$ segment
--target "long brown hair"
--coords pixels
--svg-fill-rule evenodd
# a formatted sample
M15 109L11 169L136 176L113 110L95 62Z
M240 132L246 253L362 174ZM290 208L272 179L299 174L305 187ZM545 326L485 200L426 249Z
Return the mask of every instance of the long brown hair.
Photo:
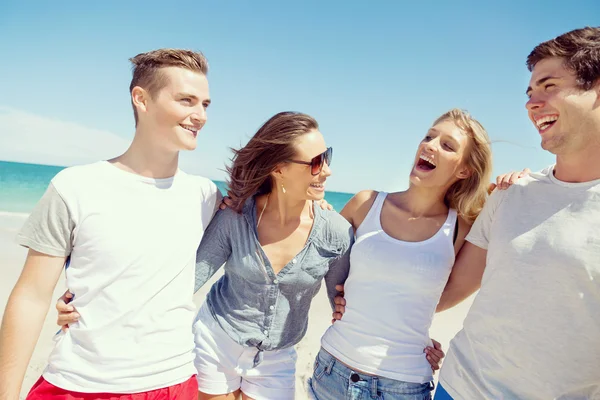
M293 158L297 152L293 144L297 138L318 128L318 124L315 119L305 114L294 112L282 112L277 114L264 123L246 145L239 149L232 149L234 154L231 166L226 167L229 174L228 185L233 204L231 208L239 213L247 199L258 194L270 193L273 185L271 174L279 164Z
M488 196L487 190L490 182L492 170L492 155L490 139L484 127L467 112L459 109L452 109L438 118L433 125L448 120L452 122L471 139L468 151L465 155L465 162L471 172L469 176L454 183L446 192L445 201L448 206L455 209L466 221L473 222L481 211Z

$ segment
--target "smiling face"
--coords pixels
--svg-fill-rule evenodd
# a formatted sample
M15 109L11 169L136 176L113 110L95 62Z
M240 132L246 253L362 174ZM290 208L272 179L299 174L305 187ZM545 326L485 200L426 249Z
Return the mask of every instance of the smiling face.
M469 170L464 161L465 155L469 150L470 139L452 120L443 120L430 128L425 137L421 142L418 148L414 164L410 176L410 183L423 187L435 187L448 189L453 183L469 176Z
M286 191L285 195L300 200L320 200L324 198L325 192L325 185L327 178L333 173L325 161L319 174L313 176L311 172L311 166L309 165L294 163L285 163L274 176L276 184L283 185ZM327 149L323 135L317 130L311 130L311 131L298 137L295 142L294 146L296 150L293 160L305 162L309 162L315 157L325 152Z
M167 67L161 69L160 73L164 75L166 84L156 93L152 95L146 90L138 86L132 89L132 98L139 119L138 128L154 142L160 146L170 151L191 150L195 149L197 144L196 136L207 120L206 110L210 102L208 82L206 76L202 73L179 67Z
M591 142L597 142L600 138L600 105L598 84L589 90L584 90L579 87L575 73L564 66L564 58L558 57L551 57L539 61L533 69L527 93L529 99L526 105L529 117L541 136L541 144L542 148L556 155L562 155L582 153Z

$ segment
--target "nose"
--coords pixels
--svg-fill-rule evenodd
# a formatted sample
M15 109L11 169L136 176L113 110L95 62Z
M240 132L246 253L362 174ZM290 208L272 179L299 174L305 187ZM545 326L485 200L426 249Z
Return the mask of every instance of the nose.
M201 104L201 106L197 108L193 114L191 116L192 121L201 125L205 124L207 120L207 116L206 109Z
M544 102L542 98L536 95L532 95L526 103L526 109L529 111L533 111L541 108L544 106Z
M433 153L435 152L438 144L438 138L437 138L430 140L431 141L425 143L425 146L424 146L427 151Z

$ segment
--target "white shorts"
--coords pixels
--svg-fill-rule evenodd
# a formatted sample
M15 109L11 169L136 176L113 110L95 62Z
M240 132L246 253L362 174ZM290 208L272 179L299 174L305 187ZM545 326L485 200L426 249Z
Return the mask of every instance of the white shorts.
M255 348L241 346L228 336L211 314L208 306L205 302L201 307L194 323L193 329L195 341L195 365L198 373L197 378L200 392L213 395L220 395L233 392L241 388L243 393L257 400L293 400L295 392L295 367L297 355L293 347L284 349L264 352L262 362L253 368L255 355L259 351Z

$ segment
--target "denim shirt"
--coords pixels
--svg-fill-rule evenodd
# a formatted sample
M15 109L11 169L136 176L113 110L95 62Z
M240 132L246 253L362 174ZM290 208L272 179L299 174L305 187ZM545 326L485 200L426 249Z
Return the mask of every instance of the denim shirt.
M212 314L222 328L235 342L248 347L256 347L259 351L280 349L292 346L299 342L306 333L309 309L313 298L320 288L324 277L328 295L333 309L333 299L337 294L335 285L344 283L348 275L350 249L354 239L353 227L337 212L323 210L317 205L313 205L314 215L313 226L305 246L279 273L275 274L268 259L259 243L256 225L256 202L253 197L244 204L241 215L229 209L218 211L207 229L197 252L195 279L196 292L225 263L224 275L212 287L207 296L207 304Z

